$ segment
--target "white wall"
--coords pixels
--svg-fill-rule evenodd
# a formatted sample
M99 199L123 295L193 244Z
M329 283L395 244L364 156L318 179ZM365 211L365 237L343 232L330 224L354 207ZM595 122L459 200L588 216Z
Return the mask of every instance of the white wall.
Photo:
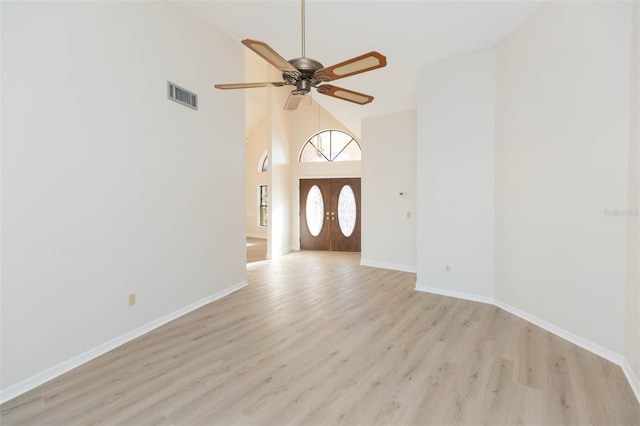
M494 276L494 154L495 50L487 50L420 69L418 75L417 174L418 195L417 200L417 287L449 294L461 293L478 297L492 297Z
M496 214L496 297L506 303L618 354L624 351L624 308L626 245L626 219L605 216L605 209L626 209L628 183L630 4L619 2L586 3L580 2L545 2L519 27L504 40L497 49L496 136L497 187Z
M268 148L269 130L269 118L266 114L254 127L247 131L246 152L246 226L247 236L258 238L267 238L267 227L260 226L259 219L259 185L268 185L269 177L269 172L261 172L260 167Z
M3 391L30 377L130 331L245 280L244 215L244 102L242 92L218 92L211 87L217 82L235 81L242 74L243 54L240 44L171 4L142 2L2 3L2 241L1 384ZM167 79L199 94L198 112L167 100ZM137 292L137 304L129 308L127 294Z
M362 264L366 265L412 272L416 272L416 109L367 119L362 121L362 135L367 144L363 146L362 157Z
M640 2L634 2L632 16L632 26L630 84L631 101L630 105L629 152L629 178L628 207L632 213L628 216L627 241L627 278L625 300L626 323L625 328L625 356L631 368L635 374L636 387L640 391L640 215L639 211L640 207Z
M268 172L258 172L258 164L268 150L269 140L269 88L256 88L243 90L245 101L246 162L246 226L247 236L261 238L267 238L268 228L259 226L259 185L268 185L269 177ZM244 48L244 82L260 82L269 80L268 69L272 66L248 48ZM232 81L241 82L237 79Z
M245 101L245 128L247 133L255 127L261 121L267 116L269 108L269 88L254 88L252 89L238 89L244 93ZM241 81L236 75L234 82L258 82L269 81L273 75L272 66L260 56L248 48L244 47L244 80ZM275 75L276 81L282 78L281 75Z
M269 183L269 220L267 250L267 258L274 258L287 253L291 250L291 211L292 195L290 191L291 174L290 141L290 116L282 108L288 96L289 91L279 88L269 88L269 95L270 106L269 115L269 156L270 160ZM277 74L272 74L270 81L277 81Z

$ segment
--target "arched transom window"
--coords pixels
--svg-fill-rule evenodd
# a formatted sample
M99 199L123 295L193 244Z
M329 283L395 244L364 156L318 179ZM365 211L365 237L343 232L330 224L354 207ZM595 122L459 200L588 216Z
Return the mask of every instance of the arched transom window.
M260 172L267 172L268 170L269 163L268 162L268 153L266 150L259 159L257 171Z
M361 149L359 144L353 137L346 133L338 130L327 130L318 133L309 139L302 148L298 162L322 162L345 161L361 161Z

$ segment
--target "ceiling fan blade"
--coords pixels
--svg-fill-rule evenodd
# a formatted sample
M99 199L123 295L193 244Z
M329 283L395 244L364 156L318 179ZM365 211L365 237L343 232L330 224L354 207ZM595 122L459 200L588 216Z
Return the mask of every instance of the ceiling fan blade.
M332 66L315 71L314 77L322 81L332 81L337 79L372 70L386 66L386 57L379 53L374 51L362 55L345 61Z
M374 97L369 95L334 86L330 85L322 85L317 87L317 91L322 94L330 96L358 104L363 105L367 104L373 101Z
M304 97L304 94L297 94L296 91L292 91L289 96L285 104L283 109L286 110L296 110L299 106Z
M264 42L248 39L244 39L242 43L275 67L281 71L295 75L300 75L300 72L294 67L290 63Z
M252 88L269 87L271 86L276 87L280 87L285 85L287 83L281 82L261 82L259 83L246 83L224 84L216 84L214 87L218 89L239 89Z

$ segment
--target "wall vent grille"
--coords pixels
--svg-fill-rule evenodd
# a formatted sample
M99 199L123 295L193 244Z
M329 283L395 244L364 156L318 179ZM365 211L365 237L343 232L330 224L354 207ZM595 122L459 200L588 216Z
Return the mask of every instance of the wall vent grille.
M187 90L175 84L168 81L167 83L168 93L168 99L172 100L197 111L198 107L198 96L194 93Z

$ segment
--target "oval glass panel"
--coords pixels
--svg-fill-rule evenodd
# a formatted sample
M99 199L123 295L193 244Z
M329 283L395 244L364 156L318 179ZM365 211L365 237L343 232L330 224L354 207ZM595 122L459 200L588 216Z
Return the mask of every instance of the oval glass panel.
M341 189L338 198L338 221L342 234L347 237L351 236L354 230L356 222L356 202L354 193L350 185L344 185Z
M313 185L308 192L306 200L306 220L308 229L312 236L316 237L321 233L323 225L324 206L323 199L320 189L317 185Z

